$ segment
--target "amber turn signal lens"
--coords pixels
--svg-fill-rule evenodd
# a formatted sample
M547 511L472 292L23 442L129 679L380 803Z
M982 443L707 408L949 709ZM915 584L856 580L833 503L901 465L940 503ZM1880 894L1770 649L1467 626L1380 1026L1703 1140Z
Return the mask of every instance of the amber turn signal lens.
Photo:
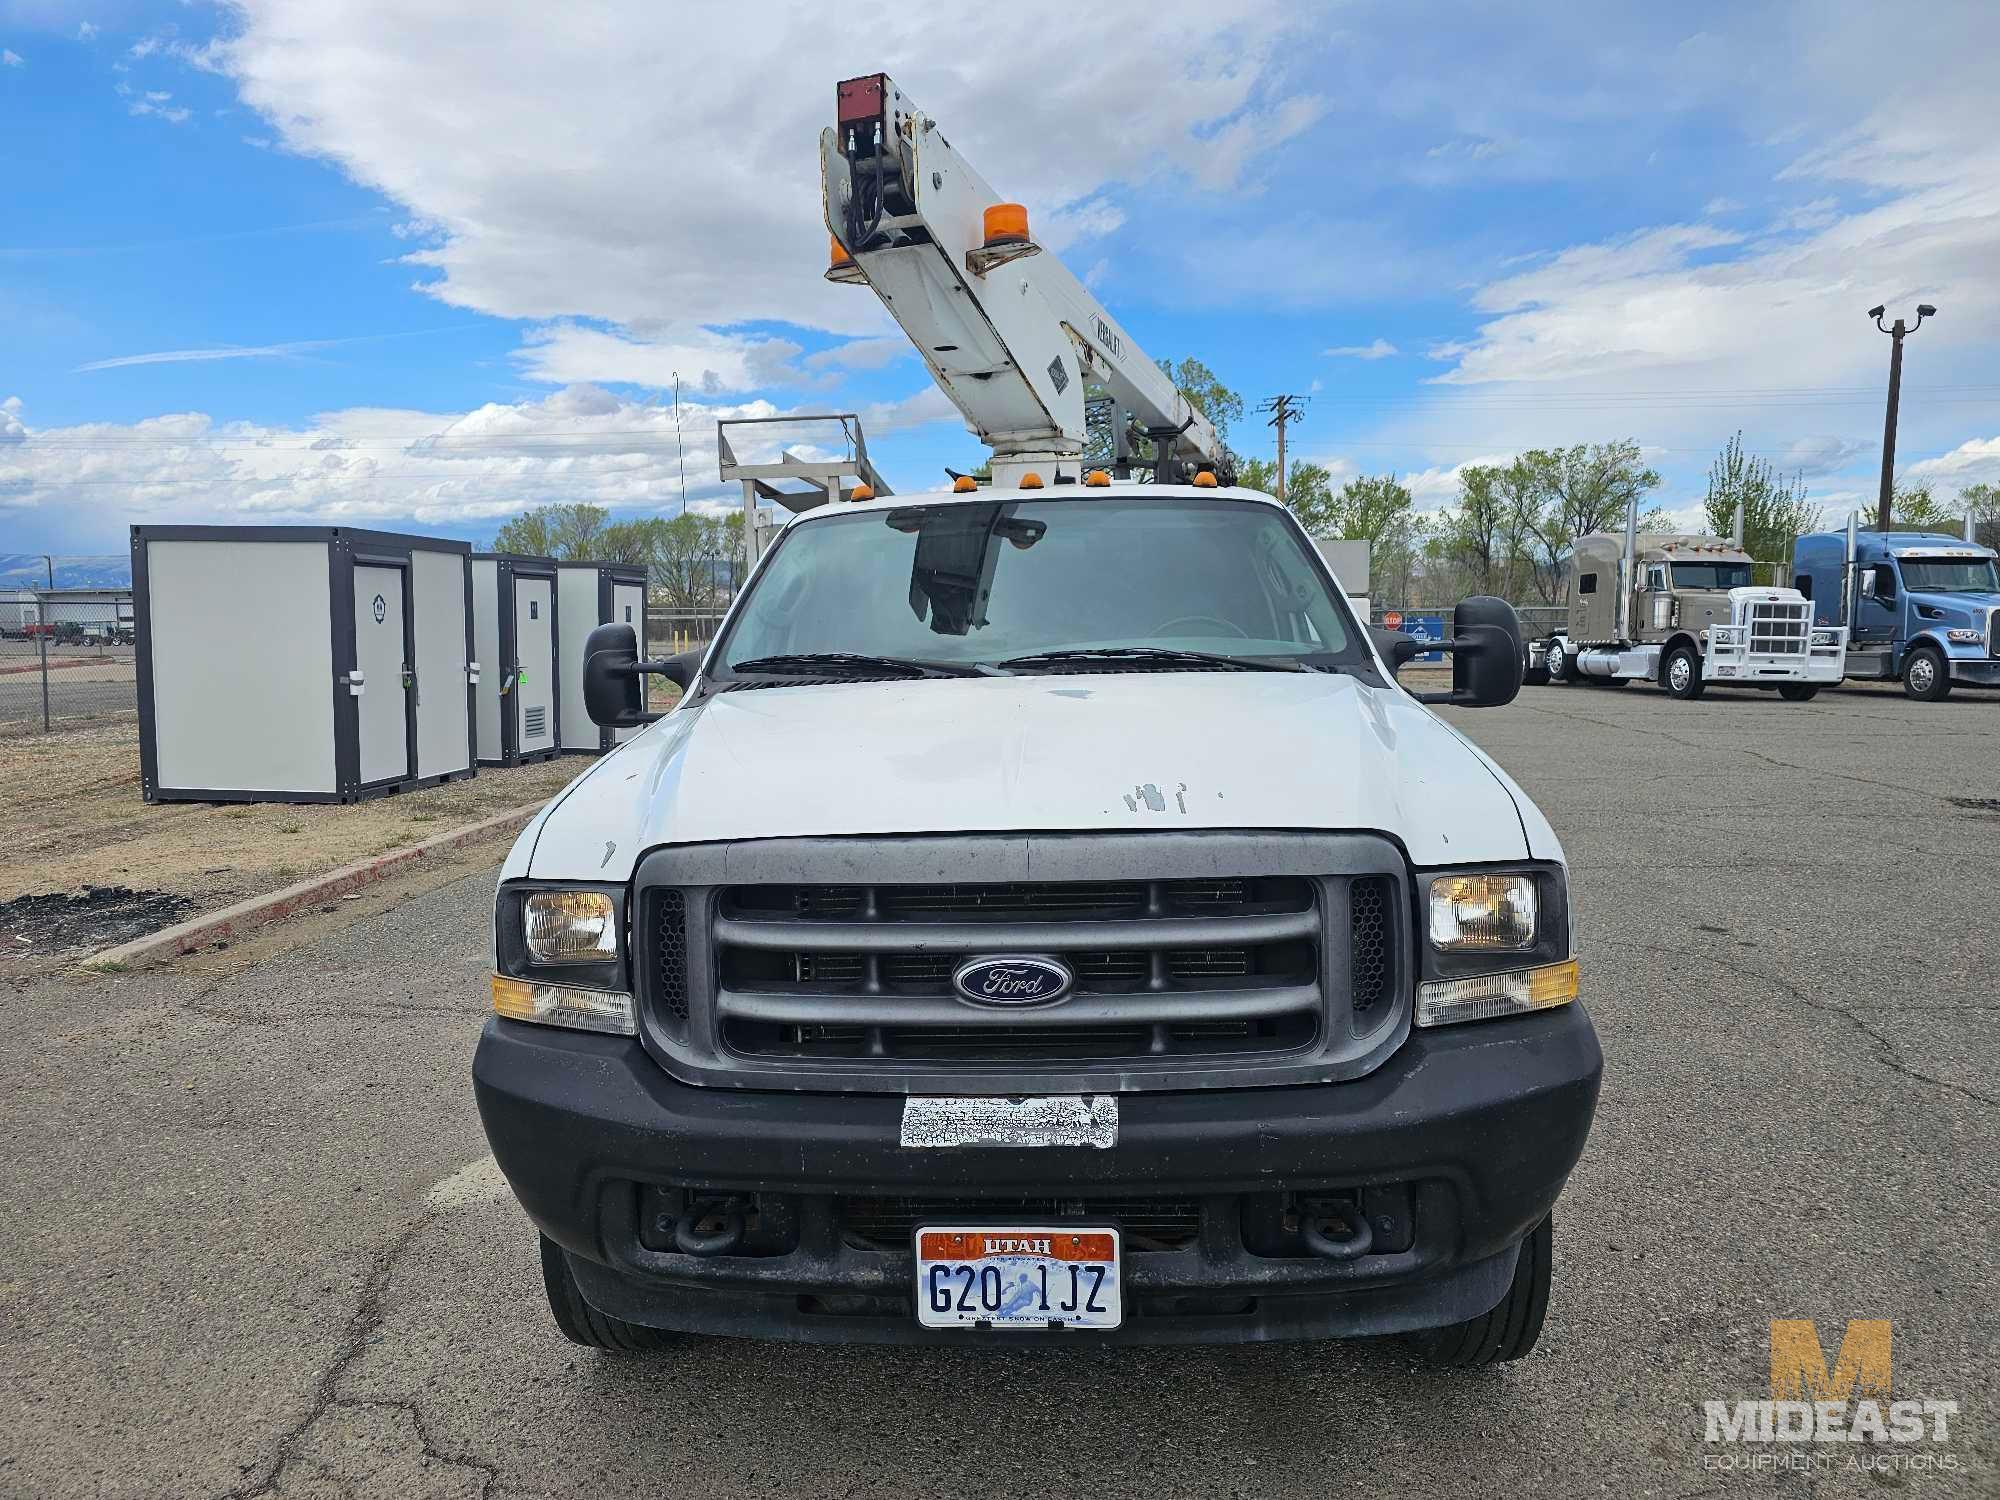
M1040 475L1032 470L1022 475L1018 483L1019 488L1025 490L1039 490L1045 486Z
M875 499L875 492L871 485L864 483L857 483L850 492L851 500L857 502Z
M851 258L839 240L830 236L830 244L831 248L830 261L831 266L838 268L851 263Z
M974 478L968 475L960 475L953 482L953 493L970 493L976 491L978 487L977 482Z
M1196 474L1192 481L1194 487L1207 488L1216 488L1218 483L1216 476L1211 472L1204 471Z
M1026 243L1029 239L1027 211L1023 205L1016 203L996 203L985 208L983 219L985 245L989 248L1002 245Z
M1084 485L1092 487L1106 487L1110 485L1111 479L1108 471L1100 470L1090 470L1084 477Z

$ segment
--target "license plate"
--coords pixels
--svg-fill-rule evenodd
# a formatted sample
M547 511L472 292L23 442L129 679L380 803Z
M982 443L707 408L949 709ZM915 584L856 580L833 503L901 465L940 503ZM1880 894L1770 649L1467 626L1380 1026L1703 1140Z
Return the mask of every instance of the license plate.
M933 1328L1054 1329L1117 1329L1122 1322L1119 1231L1115 1228L1055 1229L1046 1227L922 1226L916 1232L916 1303L920 1325Z

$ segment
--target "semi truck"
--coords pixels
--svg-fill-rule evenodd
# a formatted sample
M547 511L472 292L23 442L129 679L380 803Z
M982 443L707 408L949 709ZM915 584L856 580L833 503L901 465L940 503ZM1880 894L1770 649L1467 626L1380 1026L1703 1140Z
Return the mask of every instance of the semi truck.
M1847 630L1844 672L1857 680L1900 681L1909 696L1922 701L1942 700L1957 686L2000 686L2000 568L1993 548L1944 534L1863 530L1852 515L1844 532L1809 534L1796 540L1793 561L1794 583L1811 602L1816 631L1835 625Z
M1845 632L1839 625L1814 623L1805 597L1796 588L1753 585L1751 558L1735 541L1708 536L1638 532L1635 505L1623 536L1595 532L1575 540L1567 569L1569 609L1567 624L1528 649L1526 668L1533 681L1619 686L1632 681L1656 682L1676 699L1696 699L1712 684L1773 689L1790 701L1806 701L1841 678Z
M585 699L597 723L639 729L531 819L503 866L494 913L493 1008L472 1063L476 1099L497 1162L534 1226L552 1320L575 1343L610 1352L666 1349L687 1332L796 1340L1060 1347L1085 1342L1229 1342L1399 1333L1431 1362L1458 1367L1521 1358L1539 1338L1552 1287L1552 1212L1590 1130L1603 1060L1581 994L1563 847L1532 799L1432 705L1499 706L1519 691L1522 641L1510 606L1474 598L1453 612L1452 689L1417 698L1393 674L1425 645L1370 632L1297 519L1269 495L1230 486L1214 430L890 79L843 81L822 153L826 217L845 271L880 295L993 454L991 483L960 475L944 492L834 499L789 517L702 654L642 662L630 626L600 626L586 644ZM1106 469L1084 463L1086 380L1144 433ZM656 674L684 689L672 712L648 714L642 685Z

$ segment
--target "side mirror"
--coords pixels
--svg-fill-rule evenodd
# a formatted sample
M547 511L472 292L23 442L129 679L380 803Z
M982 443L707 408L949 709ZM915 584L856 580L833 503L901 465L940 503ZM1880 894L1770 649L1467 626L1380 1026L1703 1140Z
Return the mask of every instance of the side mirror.
M603 727L622 728L650 723L662 716L645 708L644 675L662 675L685 690L699 670L700 651L662 660L640 661L637 656L637 638L633 627L623 624L604 624L593 629L586 641L583 669L583 688L586 708L593 722Z
M1420 641L1406 632L1394 631L1378 626L1369 626L1370 635L1378 652L1389 666L1392 675L1410 661L1438 648L1437 643Z
M1449 693L1419 694L1419 701L1467 707L1502 706L1517 697L1523 679L1525 658L1520 623L1513 607L1491 596L1475 596L1462 601L1454 610L1453 639L1439 643L1417 643L1419 655L1425 650L1444 650L1452 654L1453 688Z
M1862 569L1859 575L1859 587L1860 597L1867 599L1873 599L1876 595L1877 574L1873 567Z

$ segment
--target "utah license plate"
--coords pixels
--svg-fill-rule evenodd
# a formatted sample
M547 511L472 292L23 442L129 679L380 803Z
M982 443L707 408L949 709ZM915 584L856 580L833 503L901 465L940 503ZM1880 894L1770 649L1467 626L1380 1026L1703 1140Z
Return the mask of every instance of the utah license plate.
M1037 1227L923 1226L916 1231L916 1302L920 1324L932 1328L1054 1329L1117 1329L1122 1322L1118 1230L1114 1228L1060 1229Z

